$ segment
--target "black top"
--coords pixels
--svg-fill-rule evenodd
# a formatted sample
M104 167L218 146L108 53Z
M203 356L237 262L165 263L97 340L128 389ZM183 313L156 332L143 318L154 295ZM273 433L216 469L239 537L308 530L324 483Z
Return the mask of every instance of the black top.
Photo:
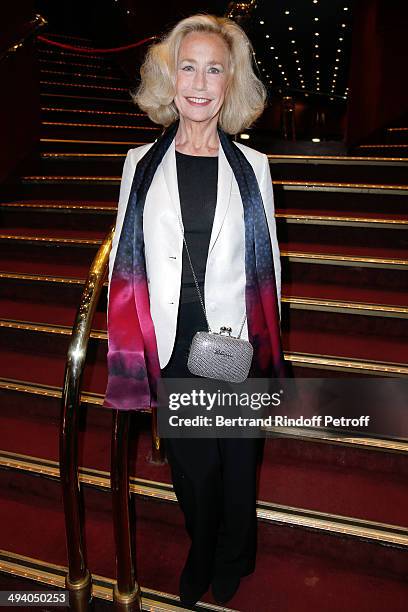
M177 174L181 211L184 229L184 234L203 300L204 300L204 284L207 255L214 217L217 197L218 165L218 157L188 155L176 151ZM183 250L182 273L180 303L199 301L185 246L183 241Z

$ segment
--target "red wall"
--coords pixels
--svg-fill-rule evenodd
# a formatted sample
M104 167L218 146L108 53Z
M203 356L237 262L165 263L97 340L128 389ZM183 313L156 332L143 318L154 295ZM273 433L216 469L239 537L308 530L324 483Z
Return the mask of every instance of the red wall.
M354 14L352 53L349 100L346 133L347 144L353 146L371 137L375 138L376 132L396 121L408 112L408 89L406 76L408 60L408 3L404 0L356 0L353 10Z

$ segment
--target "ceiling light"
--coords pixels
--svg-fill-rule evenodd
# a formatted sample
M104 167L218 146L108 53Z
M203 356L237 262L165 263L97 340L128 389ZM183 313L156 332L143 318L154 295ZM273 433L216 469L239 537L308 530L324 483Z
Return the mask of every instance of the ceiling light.
M250 137L250 135L248 134L243 134L245 133L241 134L240 133L240 138L244 140L248 140Z
M317 32L314 33L315 36L319 36L320 34Z
M291 43L294 44L295 44L295 40L291 40Z
M339 41L343 41L343 38L341 37L339 37Z
M320 18L316 17L315 16L314 21L319 21L319 19Z
M299 71L302 69L299 67L296 69Z
M289 25L288 30L292 31L294 29L291 25L290 27Z
M300 63L300 60L296 59L296 61L295 59L296 63Z
M296 54L298 53L297 50L294 50L293 53Z
M268 34L267 33L265 37L268 38L271 36Z
M315 58L319 58L319 54L315 54Z
M344 7L345 8L343 10L347 11L348 9L348 7Z
M334 69L337 70L338 70L338 66L335 66Z
M273 50L276 48L274 46L270 46L270 49Z
M341 27L345 28L346 26L347 25L343 23L342 25L341 23Z
M282 65L280 64L277 66L280 68L282 68Z
M320 138L312 138L312 142L317 143L321 142L320 141ZM242 138L242 135L241 136Z
M261 20L259 23L262 25L264 25L264 21Z
M288 10L286 10L285 13L287 15L289 15L290 11Z

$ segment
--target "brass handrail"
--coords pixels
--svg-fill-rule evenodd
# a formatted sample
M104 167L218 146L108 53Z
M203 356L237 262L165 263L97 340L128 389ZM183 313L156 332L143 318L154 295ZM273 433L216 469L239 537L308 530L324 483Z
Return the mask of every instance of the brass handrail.
M129 485L129 441L130 411L113 410L111 454L111 483L114 533L116 552L117 581L114 585L113 598L115 609L128 612L142 612L140 587L135 577L135 524L134 507L131 503L131 497Z
M92 598L92 579L84 558L83 531L83 523L78 472L78 416L81 399L82 378L93 318L104 282L107 270L114 229L113 227L103 242L94 259L84 286L74 325L68 350L65 370L60 427L60 473L65 520L68 561L68 573L66 577L66 587L69 591L70 603L74 610L86 611Z
M36 14L34 18L29 22L28 26L29 30L22 36L16 42L0 53L0 62L7 58L15 53L24 46L28 39L35 35L36 32L43 27L49 23L46 18L39 14Z

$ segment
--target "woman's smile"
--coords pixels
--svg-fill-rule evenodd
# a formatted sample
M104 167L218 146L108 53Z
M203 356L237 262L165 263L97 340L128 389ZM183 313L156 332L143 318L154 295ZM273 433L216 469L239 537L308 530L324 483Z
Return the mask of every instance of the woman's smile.
M204 106L208 105L211 101L211 99L206 98L188 97L186 98L189 103L196 106Z

